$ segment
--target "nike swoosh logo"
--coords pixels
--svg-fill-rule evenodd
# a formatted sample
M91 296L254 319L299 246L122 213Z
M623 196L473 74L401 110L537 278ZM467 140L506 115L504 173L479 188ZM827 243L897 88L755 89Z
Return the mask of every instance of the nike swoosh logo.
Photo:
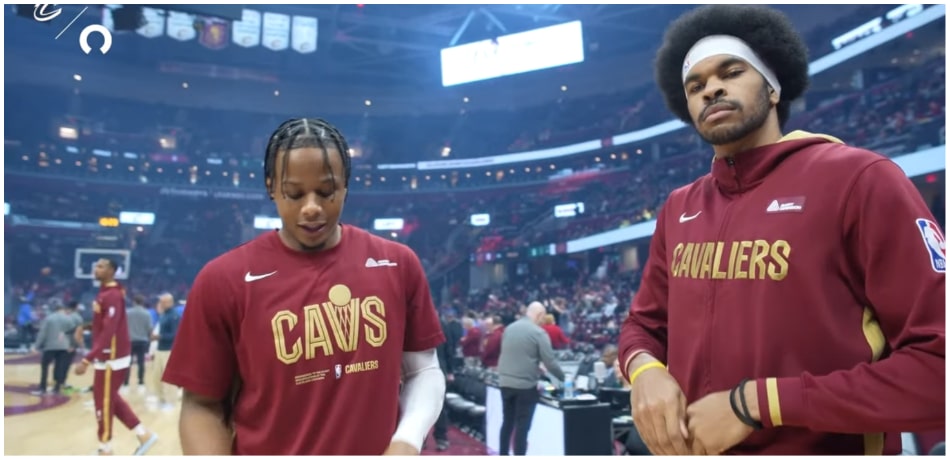
M686 216L685 212L679 217L679 221L680 223L684 223L692 220L696 218L700 215L702 211L700 211L695 214L691 216Z
M251 282L265 278L266 278L273 275L277 273L277 271L273 271L273 272L260 275L252 275L251 272L247 272L244 278L245 282Z

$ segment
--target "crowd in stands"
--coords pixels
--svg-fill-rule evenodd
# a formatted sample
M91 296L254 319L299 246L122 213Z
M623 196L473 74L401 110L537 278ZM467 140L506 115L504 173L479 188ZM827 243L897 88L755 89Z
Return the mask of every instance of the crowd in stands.
M440 159L444 147L451 147L451 158L471 158L554 147L595 139L604 139L617 134L651 126L671 119L653 82L635 87L614 90L591 96L576 97L567 91L559 98L535 107L513 107L508 110L463 110L459 113L445 114L391 116L374 115L370 106L363 115L319 114L339 126L362 157L357 162L378 163L398 163ZM36 148L34 144L50 137L50 127L74 125L89 148L112 148L133 152L162 151L161 137L174 139L174 152L201 165L206 158L217 158L229 165L257 169L269 134L284 118L276 115L207 108L187 108L88 94L80 90L81 84L73 91L21 86L8 88L9 105L23 109L8 121L7 132L15 132L29 150ZM817 58L835 51L830 45L833 34L855 27L892 9L894 5L865 5L853 16L819 27L809 35L811 55ZM912 46L924 49L931 44L919 39ZM884 47L904 47L899 40ZM35 120L49 120L54 123L36 123ZM894 65L897 72L906 70Z
M801 116L795 124L807 130L833 133L849 144L856 145L886 154L900 154L914 151L918 147L944 144L945 106L945 60L941 57L927 62L913 73L901 74L892 79L863 91L845 94L826 100L817 108Z
M549 322L544 327L551 339L554 348L583 353L588 353L605 345L616 342L620 327L640 281L640 271L635 269L624 271L619 261L607 261L591 273L576 269L566 269L557 276L549 278L534 276L518 277L506 283L458 297L449 304L442 306L442 311L451 319L461 318L462 334L459 345L463 354L470 362L490 368L497 364L497 351L493 345L492 333L501 334L505 326L521 317L531 302L538 301L547 307Z
M353 193L438 192L475 190L493 187L549 184L566 171L576 173L598 168L629 170L634 181L637 175L648 177L648 182L669 181L674 186L695 178L705 170L708 149L693 132L676 131L638 144L610 147L598 151L552 160L492 167L455 170L374 170L371 165L356 162L350 189ZM822 99L810 101L804 112L794 114L787 128L824 132L836 135L848 143L888 154L908 153L925 146L941 145L945 137L944 120L945 66L942 56L922 63L911 72L895 74L893 78L861 90L844 90L821 93ZM79 178L189 187L198 186L260 191L262 162L259 155L226 159L206 157L206 151L194 150L189 154L135 154L134 147L123 144L112 146L111 157L98 156L93 150L118 143L116 138L97 140L96 130L91 128L76 143L57 140L36 141L27 134L37 130L24 127L24 131L12 130L16 135L8 136L5 165L8 170L61 175ZM662 171L659 161L676 161L690 165L671 168L671 174ZM643 128L658 120L627 118L634 121L630 128ZM657 91L647 91L641 100L654 107L662 102L648 100L657 97ZM506 129L510 124L498 119L490 124L483 120L478 125ZM599 137L606 137L623 131L615 125ZM589 117L594 112L573 110L565 112ZM571 137L556 144L588 139L584 137ZM652 208L652 196L638 207ZM571 132L566 122L564 129L553 130L562 134ZM147 137L157 142L157 133L150 131ZM669 187L661 185L658 194L663 196ZM484 139L500 139L506 136L480 136ZM386 132L386 124L380 124L378 132ZM611 111L609 104L603 104L604 113ZM696 156L697 160L681 160L686 156ZM78 148L79 152L66 151L68 147ZM648 110L652 114L665 112L660 110ZM610 206L615 211L630 211ZM110 137L114 131L103 131ZM255 143L246 139L244 145Z

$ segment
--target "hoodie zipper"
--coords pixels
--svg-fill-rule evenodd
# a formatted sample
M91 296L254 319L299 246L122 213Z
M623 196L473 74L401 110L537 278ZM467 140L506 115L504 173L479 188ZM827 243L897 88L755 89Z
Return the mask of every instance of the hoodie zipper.
M735 159L732 157L726 157L725 160L731 171L736 182L737 191L741 192L742 188L738 173L736 169L735 163Z
M713 370L715 353L712 345L713 332L716 328L715 316L717 289L717 282L723 282L729 280L717 280L711 277L707 307L708 318L703 350L705 354L706 365L703 377L704 387L703 395L711 393L713 380L711 375ZM741 197L741 184L735 165L735 159L728 156L725 160L733 174L739 195L728 199L724 208L719 230L714 243L723 242L723 251L722 256L727 262L726 272L728 273L729 256L731 249L728 243L723 240L731 215L730 211L735 201Z

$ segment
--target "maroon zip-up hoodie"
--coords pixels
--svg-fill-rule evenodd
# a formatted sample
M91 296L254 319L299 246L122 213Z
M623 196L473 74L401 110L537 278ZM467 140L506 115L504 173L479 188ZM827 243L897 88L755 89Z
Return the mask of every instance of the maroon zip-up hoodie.
M755 432L729 454L875 454L900 452L899 432L943 429L945 422L945 241L920 194L895 162L872 152L846 146L836 139L797 131L785 136L780 142L714 161L711 173L672 193L659 214L642 282L620 336L621 363L628 364L637 352L644 351L665 363L691 403L713 392L729 390L745 378L754 379L764 430Z

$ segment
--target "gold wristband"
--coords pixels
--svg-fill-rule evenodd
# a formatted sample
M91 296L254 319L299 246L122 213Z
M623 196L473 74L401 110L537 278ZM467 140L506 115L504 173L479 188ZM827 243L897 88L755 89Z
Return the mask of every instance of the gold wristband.
M632 387L636 378L645 371L652 368L667 368L662 362L654 361L649 363L642 365L634 371L631 375L629 380Z

